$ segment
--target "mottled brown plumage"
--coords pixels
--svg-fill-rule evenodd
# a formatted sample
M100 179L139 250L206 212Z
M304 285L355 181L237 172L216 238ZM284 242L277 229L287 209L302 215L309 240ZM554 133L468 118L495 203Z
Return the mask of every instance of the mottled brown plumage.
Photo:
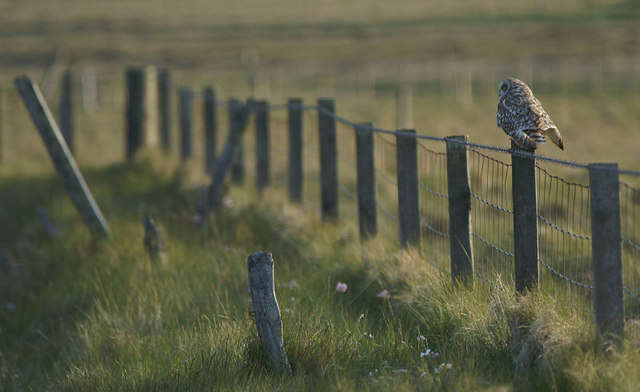
M549 115L527 85L519 79L513 78L507 78L500 83L498 91L499 97L497 116L497 125L502 128L509 137L521 148L532 151L536 149L538 145L545 143L547 135L560 149L564 149L562 137Z

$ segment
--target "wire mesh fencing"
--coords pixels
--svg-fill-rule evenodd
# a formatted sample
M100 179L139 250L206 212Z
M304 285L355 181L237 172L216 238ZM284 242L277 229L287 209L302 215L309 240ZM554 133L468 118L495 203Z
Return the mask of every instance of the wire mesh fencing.
M472 234L474 247L475 269L477 275L490 279L497 277L508 282L513 280L514 261L513 218L513 203L511 195L511 164L504 161L504 156L493 156L480 151L476 148L469 149L471 185Z

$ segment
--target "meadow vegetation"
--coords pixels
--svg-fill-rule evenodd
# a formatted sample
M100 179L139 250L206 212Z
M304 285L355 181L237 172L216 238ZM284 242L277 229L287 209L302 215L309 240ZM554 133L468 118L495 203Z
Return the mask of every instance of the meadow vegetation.
M400 84L413 86L414 124L419 133L440 136L467 133L472 141L507 146L506 138L495 126L496 87L502 77L513 74L527 80L563 131L567 147L564 153L545 146L542 154L581 161L619 161L624 168L640 169L634 136L640 125L638 63L640 30L638 1L588 1L501 2L485 0L458 2L409 1L402 3L323 0L312 5L288 0L217 2L193 0L174 10L162 1L59 1L55 3L39 1L0 3L0 98L3 158L0 167L0 390L518 390L635 391L640 383L640 321L628 314L623 349L602 355L596 348L589 300L557 295L565 289L552 286L516 300L511 276L501 276L490 286L479 280L471 287L455 286L433 264L431 244L424 241L422 251L400 249L395 228L379 218L382 236L360 244L353 206L343 202L344 221L322 225L315 195L298 206L286 202L284 160L275 162L273 185L261 198L253 192L253 158L247 158L248 172L245 187L231 187L225 203L204 229L191 223L202 185L208 181L201 169L201 101L195 101L195 161L181 165L156 151L146 151L132 164L124 164L124 65L146 63L171 67L176 86L214 84L219 97L256 95L278 105L291 96L302 96L308 104L320 96L335 96L338 114L392 129L395 125L395 91ZM98 110L83 108L78 94L76 110L77 160L114 233L112 241L92 240L69 200L10 82L20 72L41 80L67 66L97 74L102 100ZM247 255L264 249L274 253L276 290L283 315L285 347L294 370L293 378L278 376L265 367L253 320L247 288ZM144 251L142 219L151 213L163 229L168 247L167 265L155 265ZM54 238L47 234L36 212L42 206L61 232ZM286 111L272 113L272 129L285 132ZM317 195L316 177L308 175L304 194ZM274 154L284 159L287 146L274 136ZM59 93L54 85L47 97L55 113ZM226 135L227 121L221 114L219 142ZM306 116L305 128L314 130L315 116ZM344 293L335 290L339 281L348 285Z
M283 189L272 188L261 199L241 188L233 188L225 205L204 230L191 224L195 197L165 166L148 157L131 166L122 165L87 172L88 180L111 223L114 239L101 243L90 238L58 182L51 177L3 178L2 205L3 237L0 371L4 390L206 390L361 390L433 390L508 390L514 387L514 363L522 363L515 380L518 390L634 390L638 383L637 321L628 321L624 350L605 356L594 350L592 319L568 300L539 291L517 301L508 279L493 286L478 283L472 287L454 287L416 251L399 249L394 240L379 238L360 246L354 221L321 226L314 210L284 202ZM284 321L285 345L295 372L291 378L274 375L265 367L251 316L251 305L247 290L246 257L255 250L269 250L274 254L277 292ZM143 249L142 217L152 213L164 230L168 247L168 265L154 265ZM61 231L60 237L50 238L33 212L47 194L45 206ZM339 281L349 286L344 294L335 290Z

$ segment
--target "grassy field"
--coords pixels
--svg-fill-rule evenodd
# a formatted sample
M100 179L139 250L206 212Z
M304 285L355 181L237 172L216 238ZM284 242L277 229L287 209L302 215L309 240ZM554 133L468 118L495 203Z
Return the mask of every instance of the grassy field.
M416 252L399 250L394 243L383 238L369 243L362 254L353 222L319 227L315 211L285 204L282 189L274 188L260 202L243 188L233 188L227 207L217 213L211 226L203 231L190 223L196 194L184 190L166 167L147 157L135 165L88 171L88 180L111 223L115 238L107 243L91 240L57 181L49 176L2 180L2 237L13 244L3 251L1 286L4 303L0 313L0 366L3 390L302 390L388 390L488 390L519 388L537 390L634 390L638 382L637 324L629 320L624 350L609 357L594 355L592 320L570 302L543 292L516 302L512 292L479 284L472 288L453 287ZM285 345L296 374L291 378L281 378L265 369L250 312L247 284L246 258L250 252L265 249L273 252L276 262L276 289L284 319ZM169 249L167 266L154 265L143 250L141 221L145 213L152 213L164 228ZM48 238L33 211L43 202L41 194L47 194L45 206L62 231L58 238ZM524 368L514 381L514 360L520 355ZM337 281L349 284L345 294L335 291ZM527 362L526 353L542 356L533 365ZM392 294L388 300L376 296L384 288Z
M379 213L380 236L360 246L355 205L341 194L341 222L322 225L317 212L317 165L306 166L305 202L298 207L285 202L285 111L272 113L274 184L261 199L254 193L253 157L248 149L246 187L232 187L227 201L205 230L191 224L200 186L208 181L202 170L201 100L195 99L195 160L181 165L177 161L177 114L174 110L174 150L170 158L148 150L132 165L124 165L124 66L131 64L152 64L171 67L176 87L215 85L219 97L255 95L277 105L296 95L313 104L318 96L335 96L338 115L392 129L396 126L395 91L406 84L413 89L413 121L418 133L439 136L468 133L473 141L507 147L506 136L495 126L496 88L501 79L512 74L529 82L565 135L566 152L548 145L539 153L582 162L617 161L625 168L640 169L635 135L640 128L640 9L637 0L510 2L478 0L459 2L405 1L400 4L378 1L296 3L289 0L218 2L191 0L178 7L163 1L1 1L0 5L0 126L2 130L0 178L0 390L464 390L635 391L640 383L640 324L635 313L627 314L624 348L606 355L596 354L589 297L566 289L566 284L545 280L542 290L516 301L511 277L504 275L493 286L453 287L434 265L446 266L447 241L423 240L422 253L397 247L397 226ZM72 66L79 78L96 75L101 99L97 108L83 107L79 85L76 90L76 157L115 235L111 242L91 239L66 194L10 80L23 72L48 85L49 106L57 113L59 71ZM274 253L276 289L283 315L285 345L294 370L292 378L276 376L264 367L247 292L247 255L264 249ZM155 265L144 252L142 219L151 213L164 229L168 246L167 265ZM340 126L341 182L353 192L355 175L348 163L353 146L348 127ZM393 173L392 147L377 139L376 161ZM446 204L430 205L420 213L446 228ZM47 235L36 212L42 206L61 232L56 238ZM380 200L394 213L395 194L378 179ZM488 199L499 196L499 190L475 177L471 179ZM586 178L584 171L554 168L554 173L579 182ZM305 144L305 162L317 162L317 146L310 137ZM487 252L478 255L486 265L502 265ZM307 115L304 128L313 133L316 117ZM541 209L558 209L553 200L541 200ZM221 114L219 142L229 126ZM349 285L345 294L335 291L338 281ZM442 188L443 179L420 178ZM428 153L420 152L421 164L428 165ZM480 233L497 242L490 230ZM376 296L387 289L390 299ZM640 213L626 214L626 222ZM574 260L586 267L590 260Z

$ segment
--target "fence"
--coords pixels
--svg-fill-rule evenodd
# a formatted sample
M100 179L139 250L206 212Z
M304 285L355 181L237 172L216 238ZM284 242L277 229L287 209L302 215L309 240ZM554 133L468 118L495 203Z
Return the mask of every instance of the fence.
M444 138L417 134L411 130L388 130L350 120L337 114L336 102L329 98L319 99L316 105L304 104L301 98L292 98L286 104L270 105L266 101L246 103L255 115L255 137L253 141L239 134L240 148L234 149L231 170L235 183L243 183L246 157L255 152L256 187L260 192L269 186L286 188L290 201L317 209L324 221L357 220L363 244L381 236L397 236L399 244L421 249L426 261L458 283L470 284L475 280L494 286L496 279L512 283L518 293L535 287L576 300L577 308L586 309L592 302L598 332L621 335L624 316L637 316L640 310L640 237L638 232L640 191L630 180L640 176L640 172L618 169L616 165L585 164L555 159L523 151L473 143L461 135ZM149 92L150 79L131 69L127 74L128 85L126 154L130 157L146 143L162 145L165 150L171 149L170 108L172 94L179 98L180 148L182 159L190 159L194 143L192 135L193 99L203 98L205 172L214 171L218 135L225 118L230 132L234 132L231 119L233 108L243 106L238 100L222 101L211 87L196 95L189 89L174 89L167 70L158 73L158 98ZM154 104L162 115L160 122L149 127L147 122ZM65 103L65 110L70 110L71 104Z
M292 203L307 199L299 194L302 166L309 163L313 181L319 181L320 213L323 221L336 221L344 211L345 219L357 219L363 244L378 236L378 216L397 229L399 244L421 248L427 261L440 271L450 275L454 283L471 283L474 276L491 286L497 277L513 282L516 292L522 293L537 286L545 290L575 299L582 310L593 300L596 326L599 334L621 336L624 323L624 313L637 316L639 304L637 262L640 249L636 232L637 205L640 201L639 190L618 177L640 177L640 172L618 169L617 164L585 164L540 156L516 148L508 149L472 143L464 136L442 138L416 134L411 130L387 130L349 120L336 114L335 101L323 97L316 105L304 105L300 99L291 99L287 104L271 106L264 104L253 108L258 120L256 127L264 132L264 112L287 109L288 115L289 147L270 154L261 147L256 148L257 173L268 171L270 155L288 154L289 197ZM315 115L317 133L301 130L300 113ZM553 166L574 170L573 180L553 174ZM307 144L312 145L316 153L305 154ZM257 145L263 136L257 131Z

